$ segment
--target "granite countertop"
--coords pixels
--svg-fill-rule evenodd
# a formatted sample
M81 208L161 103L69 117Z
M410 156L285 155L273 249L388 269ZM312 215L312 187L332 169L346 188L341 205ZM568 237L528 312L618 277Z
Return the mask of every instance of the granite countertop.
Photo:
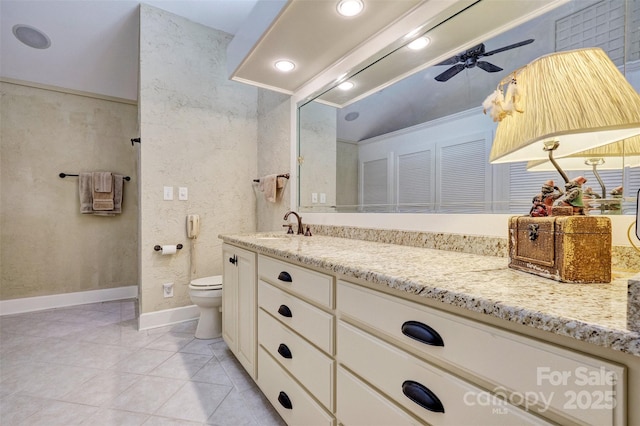
M364 280L505 320L561 335L640 357L640 333L627 329L627 283L632 274L614 273L610 284L571 284L558 282L508 268L508 259L505 258L324 236L307 237L272 233L256 233L236 235L220 235L223 241L262 253L320 268L340 275Z

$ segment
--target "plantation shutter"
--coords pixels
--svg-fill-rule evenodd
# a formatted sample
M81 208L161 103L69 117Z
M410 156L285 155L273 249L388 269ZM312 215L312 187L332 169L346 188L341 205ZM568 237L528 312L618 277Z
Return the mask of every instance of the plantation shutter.
M432 210L431 205L432 201L430 177L431 179L431 151L426 150L407 154L399 155L397 159L397 209L401 212L408 212L427 211Z
M388 192L387 179L388 175L387 164L387 159L385 158L362 163L363 173L362 200L362 207L364 211L385 211L388 207Z
M452 211L465 213L482 212L486 211L489 198L487 188L488 177L487 172L488 167L486 149L486 142L483 138L462 143L442 146L439 151L439 168L438 178L440 183L438 192L440 211L444 213Z

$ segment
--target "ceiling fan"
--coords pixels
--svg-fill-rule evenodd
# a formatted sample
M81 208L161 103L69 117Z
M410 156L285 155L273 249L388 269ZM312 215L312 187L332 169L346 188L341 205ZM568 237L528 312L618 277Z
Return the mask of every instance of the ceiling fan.
M487 52L485 52L485 45L481 44L469 49L463 53L452 57L435 65L454 65L434 78L438 81L443 82L448 80L466 68L472 68L476 66L490 73L502 71L503 69L495 65L485 61L477 60L480 58L493 55L501 52L526 45L532 43L535 39L529 39Z

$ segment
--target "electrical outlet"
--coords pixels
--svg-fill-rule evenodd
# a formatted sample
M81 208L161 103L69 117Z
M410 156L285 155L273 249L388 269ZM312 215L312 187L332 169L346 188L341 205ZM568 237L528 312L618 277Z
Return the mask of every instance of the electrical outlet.
M163 284L163 293L165 298L169 298L174 296L173 287L174 284L171 282L169 283L167 283Z
M178 191L179 199L180 200L188 200L188 188L186 187L179 187L179 193Z
M311 196L311 202L314 203L318 203L318 194L316 193L312 193Z
M173 200L173 187L171 186L164 186L164 200L169 200L167 201Z
M322 204L326 204L326 193L320 193L320 203Z

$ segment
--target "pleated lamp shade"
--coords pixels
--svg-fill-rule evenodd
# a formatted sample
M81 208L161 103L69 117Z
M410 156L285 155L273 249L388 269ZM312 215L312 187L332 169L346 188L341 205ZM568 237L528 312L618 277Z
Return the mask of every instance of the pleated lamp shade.
M640 97L601 48L589 48L550 54L536 59L515 73L521 98L519 103L523 112L515 112L499 121L490 156L490 163L501 163L542 159L548 158L548 153L542 149L545 143L554 140L560 142L554 153L555 159L611 143L640 134Z
M580 152L569 155L562 158L557 158L556 161L563 170L589 170L592 166L593 162L597 162L597 170L622 170L623 167L640 167L640 136L636 136L625 140ZM536 160L527 163L527 171L549 171L556 169L548 160Z

